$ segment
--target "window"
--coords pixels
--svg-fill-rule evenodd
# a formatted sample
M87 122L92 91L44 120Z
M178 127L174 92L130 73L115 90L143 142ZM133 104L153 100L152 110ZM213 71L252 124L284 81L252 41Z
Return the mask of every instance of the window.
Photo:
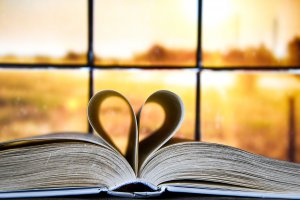
M262 1L256 0L224 0L226 1L214 0L211 1L203 0L203 32L202 36L203 46L203 62L204 66L216 67L254 67L259 68L274 67L290 67L299 68L299 42L300 26L299 19L300 15L298 11L300 4L300 0L283 1L285 0L266 0Z
M85 0L48 0L44 1L34 0L24 0L20 1L16 0L2 0L0 3L0 24L1 28L0 41L0 62L10 64L26 64L86 64L87 40L87 5Z
M85 112L88 98L82 98L88 96L88 75L87 71L71 70L58 70L38 69L32 70L24 69L1 69L0 74L0 105L1 109L0 114L0 141L22 137L44 134L51 132L70 131L87 131L86 116Z
M168 89L180 95L185 103L186 111L185 121L176 136L179 137L227 144L260 154L275 158L300 162L300 130L296 122L299 121L299 78L300 26L299 17L300 0L139 0L61 0L47 0L43 1L33 0L1 0L0 5L0 83L0 141L51 132L69 131L92 132L86 120L86 107L88 100L94 92L103 89L115 89L128 97L136 110L153 91L160 89ZM124 149L126 133L126 108L106 103L102 118L106 120L104 128L118 138L118 145ZM153 111L161 109L154 105L149 105L149 110L145 113L144 124L141 131L144 137L161 123L164 118ZM116 119L113 125L110 119Z
M294 0L288 1L280 0L203 0L202 41L202 56L203 69L201 75L201 127L203 140L223 143L275 158L300 162L299 145L299 129L298 125L299 119L299 76L300 24L299 17L300 0Z
M197 0L128 0L124 1L114 0L109 1L101 0L95 0L95 42L96 64L103 65L130 65L147 67L156 66L176 66L195 67L196 63L197 37Z

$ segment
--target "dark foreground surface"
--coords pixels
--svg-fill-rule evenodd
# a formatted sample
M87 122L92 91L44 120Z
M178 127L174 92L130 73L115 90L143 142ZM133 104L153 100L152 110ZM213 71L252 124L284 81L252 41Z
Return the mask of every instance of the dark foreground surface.
M198 195L193 194L173 193L166 193L161 196L153 198L134 198L137 199L176 199L189 200L193 199L210 200L215 200L213 199L220 200L250 200L261 199L259 198L248 198L238 197L222 196L218 196ZM106 195L89 195L87 196L73 196L65 197L37 198L27 198L26 200L30 199L37 200L35 199L50 200L98 200L102 199L107 200L115 200L120 199L122 200L127 198L114 197ZM19 199L17 200L25 199L23 198ZM269 199L263 198L267 200Z

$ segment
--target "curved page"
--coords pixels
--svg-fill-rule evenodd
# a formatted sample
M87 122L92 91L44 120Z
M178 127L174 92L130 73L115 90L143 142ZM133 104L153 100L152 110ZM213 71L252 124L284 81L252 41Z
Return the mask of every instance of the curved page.
M143 140L139 143L139 166L142 166L143 162L147 159L148 156L156 151L163 145L168 141L169 141L179 128L183 120L184 112L184 107L182 102L179 96L169 91L161 90L156 92L149 96L144 105L148 103L153 102L159 104L163 109L165 113L165 119L162 126L148 137ZM140 120L140 116L142 113L143 106L139 113L138 117L138 121Z
M44 135L25 138L22 138L9 141L0 143L0 150L8 148L11 148L15 146L31 145L37 143L57 142L66 141L83 141L107 147L117 152L121 155L120 153L110 146L101 138L95 135L91 134L82 133L76 132L65 132L61 133L56 133Z
M91 125L97 134L109 145L116 149L118 149L109 135L104 129L99 119L99 109L104 100L110 97L118 97L125 101L128 106L129 106L130 110L130 114L131 122L129 135L127 148L126 153L126 158L136 173L137 173L138 165L138 137L137 124L135 114L131 105L127 99L121 94L115 91L111 90L104 90L95 94L91 99L88 106L88 119Z

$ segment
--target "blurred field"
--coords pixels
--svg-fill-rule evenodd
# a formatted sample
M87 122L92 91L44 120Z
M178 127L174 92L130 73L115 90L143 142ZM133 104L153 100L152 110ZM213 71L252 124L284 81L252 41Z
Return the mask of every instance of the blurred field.
M288 150L289 126L289 103L291 97L295 102L295 111L296 137L297 162L300 162L300 141L299 112L300 76L296 74L276 73L253 73L239 72L235 73L223 72L215 72L205 71L202 75L202 99L201 106L202 110L201 117L203 140L208 141L226 144L237 147L263 155L284 160L288 159L287 154Z
M76 64L82 64L82 65L86 64L87 60L85 53L68 52L66 55L58 57L53 57L46 55L25 56L8 55L0 56L0 63L5 63L22 64L26 63L27 64L54 64L52 65L61 64L69 65Z
M86 116L86 107L88 98L87 93L87 72L80 70L5 70L0 70L0 141L4 141L17 138L43 134L51 132L70 131L87 131Z
M288 159L288 133L290 129L289 122L289 114L290 99L294 98L295 122L296 138L295 138L297 162L300 162L300 147L299 106L300 76L296 74L277 73L215 72L204 70L201 76L201 130L203 140L226 144L244 149L248 151L284 160ZM0 141L52 132L69 131L87 132L86 108L87 104L87 71L81 70L0 70ZM119 91L127 97L133 106L136 113L148 96L159 89L165 89L173 91L182 98L186 108L185 119L176 137L193 139L195 129L195 70L176 71L160 70L96 70L95 75L95 91L106 89L113 89ZM111 98L104 102L101 108L100 120L103 124L105 129L123 152L125 148L130 124L128 116L128 107L119 98ZM146 106L142 113L140 132L142 139L161 126L164 120L163 109L156 104L152 103Z
M4 141L17 138L62 131L76 131L87 132L87 127L86 107L87 105L87 72L82 70L5 70L1 70L0 76L0 141ZM111 71L98 71L95 76L95 91L106 89L114 89L124 94L131 102L136 112L150 94L160 89L168 89L180 95L183 99L187 110L184 123L176 136L193 139L194 135L195 119L195 73L190 71L182 72L157 71L153 72L129 71ZM101 106L101 112L100 119L103 123L105 129L124 152L130 120L128 117L128 109L124 103L118 99L110 99ZM164 119L164 114L161 108L157 105L150 104L145 107L142 114L140 131L143 138L155 129L159 128ZM187 84L182 84L183 80Z

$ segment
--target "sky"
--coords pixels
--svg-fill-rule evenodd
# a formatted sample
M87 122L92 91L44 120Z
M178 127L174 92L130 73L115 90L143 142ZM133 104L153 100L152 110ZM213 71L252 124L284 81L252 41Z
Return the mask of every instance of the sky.
M204 0L203 9L203 49L211 51L225 51L232 47L245 48L251 46L256 47L262 44L272 50L277 57L282 57L286 56L286 47L288 42L297 35L300 36L300 0Z
M83 52L87 50L87 6L84 0L4 0L0 0L0 55L10 54L15 55L29 56L34 55L46 55L56 57L62 56L71 50L77 52Z
M155 44L160 44L170 48L195 50L197 42L197 0L95 0L95 41L94 46L96 54L106 58L129 58L138 53L145 51ZM0 0L0 55L19 55L23 56L46 55L56 57L64 56L69 51L84 53L87 49L87 9L86 0ZM262 44L269 48L279 57L284 57L286 53L286 45L293 37L300 34L300 11L300 0L203 0L202 42L204 51L226 51L230 48L245 48L251 46L258 46Z
M104 0L96 0L96 24L95 39L96 45L95 50L100 54L108 57L112 57L117 54L122 57L127 58L136 53L139 53L148 49L155 44L162 44L167 47L172 48L196 49L197 39L197 1L193 0L112 0L108 1Z

